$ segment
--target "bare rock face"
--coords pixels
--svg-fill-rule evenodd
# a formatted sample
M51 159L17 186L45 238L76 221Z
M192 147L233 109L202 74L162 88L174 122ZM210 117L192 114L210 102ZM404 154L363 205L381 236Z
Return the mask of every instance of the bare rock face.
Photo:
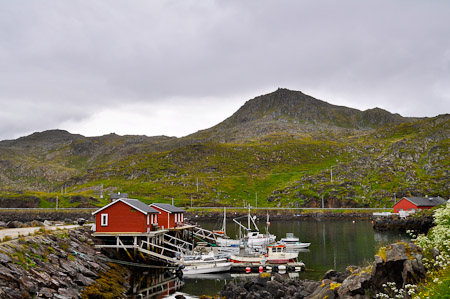
M371 288L371 281L372 277L370 271L365 269L359 268L353 272L350 276L343 281L338 290L338 294L339 298L365 298L366 296L367 290Z
M385 253L385 257L377 255L373 266L372 277L372 282L375 287L380 288L385 282L395 282L398 287L403 287L407 284L414 283L419 279L425 277L425 268L422 261L421 249L414 244L410 243L396 243L387 247Z
M40 298L79 298L81 290L85 287L95 282L99 275L110 268L92 248L91 242L86 242L90 237L90 231L84 227L77 230L73 230L56 235L35 235L0 244L0 298L33 298L36 294Z

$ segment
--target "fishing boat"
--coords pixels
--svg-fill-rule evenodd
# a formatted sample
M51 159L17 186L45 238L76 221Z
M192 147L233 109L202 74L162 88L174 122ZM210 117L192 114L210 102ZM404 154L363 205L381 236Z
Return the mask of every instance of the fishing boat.
M280 244L271 245L267 246L267 254L254 254L242 253L238 255L232 255L230 258L230 262L237 263L246 263L254 265L277 264L284 264L296 262L297 257L298 257L297 253L287 252L285 246Z
M237 247L243 245L250 247L263 247L275 242L276 236L267 232L267 234L263 234L259 232L259 229L255 222L256 216L251 217L250 211L250 207L249 205L247 219L248 223L247 228L238 221L240 217L232 220L240 227L240 233L241 229L246 232L245 236L238 239L232 239L224 237L216 237L216 244L223 247L228 246L233 246ZM224 224L222 231L225 231L225 219ZM267 220L267 225L269 225L269 220ZM226 217L224 211L224 219ZM252 223L254 228L252 230Z
M222 228L219 230L215 230L212 232L216 234L216 245L220 247L236 247L238 248L242 243L240 239L237 239L239 240L229 238L226 233L226 209L224 206L224 211Z
M210 263L202 263L186 265L185 264L184 269L182 269L184 275L188 276L191 275L205 274L212 273L226 272L231 270L232 263L230 262L212 262Z
M180 258L180 262L186 267L192 265L200 265L218 263L227 262L228 260L226 256L222 255L217 255L212 251L211 251L207 254L200 254L188 255L184 255Z
M308 248L311 244L312 243L301 242L300 243L299 238L294 236L293 233L286 233L286 237L280 239L279 244L284 245L285 245L288 250L291 249L304 249Z

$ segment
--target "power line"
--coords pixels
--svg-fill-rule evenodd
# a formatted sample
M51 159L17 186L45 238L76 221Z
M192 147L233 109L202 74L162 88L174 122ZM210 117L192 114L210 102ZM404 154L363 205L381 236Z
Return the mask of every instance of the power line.
M181 181L196 180L196 184L198 184L198 180L203 179L214 179L235 178L240 178L249 177L253 178L257 177L278 176L282 175L295 174L303 174L308 172L306 171L303 171L299 172L287 172L279 173L259 174L237 175L212 176L194 176L184 177L176 179L170 180L160 180L148 181L151 182L176 182Z

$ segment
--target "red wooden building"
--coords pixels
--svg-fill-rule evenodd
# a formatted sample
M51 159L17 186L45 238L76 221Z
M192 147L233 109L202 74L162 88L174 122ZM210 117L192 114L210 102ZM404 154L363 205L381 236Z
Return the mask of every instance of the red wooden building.
M136 199L120 198L92 213L96 218L96 233L146 233L155 230L157 227L159 211L147 205Z
M430 209L438 205L447 203L448 202L444 199L440 197L404 197L394 205L393 210L394 208L394 213L398 213L401 211L410 211L410 212L419 210L420 209Z
M165 229L184 226L184 215L185 211L182 209L169 204L158 203L154 203L149 206L157 210L161 213L158 217L159 217L158 224L161 229Z

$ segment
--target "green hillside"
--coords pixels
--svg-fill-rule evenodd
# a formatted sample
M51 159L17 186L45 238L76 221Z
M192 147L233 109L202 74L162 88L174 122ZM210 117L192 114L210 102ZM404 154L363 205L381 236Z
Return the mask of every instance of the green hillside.
M76 206L103 205L107 199L100 199L100 195L120 191L145 201L175 201L178 205L215 206L242 206L246 204L262 206L295 207L320 207L323 199L326 207L391 207L395 198L410 195L450 196L449 164L450 114L427 119L403 118L380 109L363 111L331 105L298 92L280 90L271 94L250 100L233 116L214 127L183 138L107 135L99 137L86 137L59 130L48 131L9 141L0 141L0 204L6 206L13 200L31 201L42 207L54 206L57 195L61 206Z

